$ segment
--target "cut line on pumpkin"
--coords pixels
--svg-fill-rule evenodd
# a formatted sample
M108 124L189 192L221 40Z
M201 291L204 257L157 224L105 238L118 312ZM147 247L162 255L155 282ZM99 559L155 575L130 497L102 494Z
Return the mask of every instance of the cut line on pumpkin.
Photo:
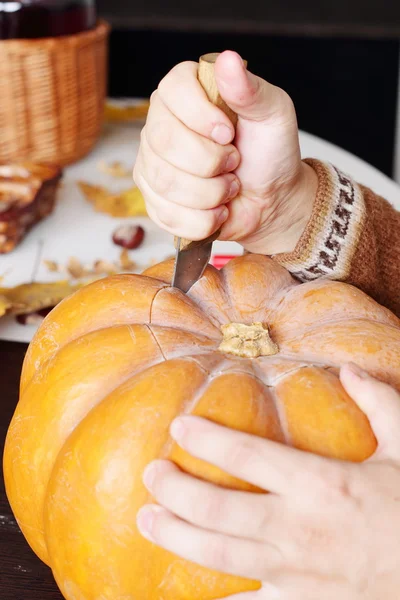
M145 325L157 346L163 358L164 362L165 362L168 360L165 355L161 346L156 336L151 327L151 324L145 324Z
M202 307L192 298L182 292L178 289L170 286L168 286L157 291L151 303L149 322L150 324L158 327L162 327L185 332L206 338L212 341L219 341L222 339L221 328L221 323L212 318L210 315L206 314ZM164 325L157 322L153 322L153 306L158 294L165 291L165 292L169 292L173 295L177 295L181 298L183 297L185 302L190 303L187 310L193 310L194 313L198 312L203 319L213 328L215 329L215 336L213 337L209 334L199 333L199 329L190 328L186 327L180 323L177 325Z

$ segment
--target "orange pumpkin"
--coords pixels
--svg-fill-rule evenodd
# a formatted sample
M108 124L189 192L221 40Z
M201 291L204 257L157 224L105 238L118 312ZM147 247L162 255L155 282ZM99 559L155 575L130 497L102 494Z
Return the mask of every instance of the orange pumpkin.
M184 453L170 440L169 423L180 413L202 416L225 425L323 455L360 462L373 454L377 443L367 420L344 391L338 379L338 366L352 359L373 374L400 388L400 320L357 289L337 282L321 281L298 285L285 270L266 257L249 255L233 260L220 272L211 267L187 295L169 286L173 263L167 262L150 269L145 276L114 276L83 288L57 306L45 320L29 348L23 368L20 400L8 432L4 462L7 495L19 524L33 550L50 566L63 595L69 600L212 600L259 587L259 583L215 573L180 559L142 539L135 526L137 510L150 499L141 481L144 468L153 458L170 458L189 473L228 487L247 490L249 486Z

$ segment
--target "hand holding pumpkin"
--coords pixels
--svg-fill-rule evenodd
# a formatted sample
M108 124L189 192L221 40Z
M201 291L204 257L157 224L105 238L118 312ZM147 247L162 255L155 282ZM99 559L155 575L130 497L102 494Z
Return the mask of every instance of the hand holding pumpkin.
M221 239L238 241L249 251L267 255L293 251L309 219L317 188L317 177L313 169L301 161L296 114L292 101L285 92L250 73L244 68L242 59L234 52L224 52L217 60L215 67L218 88L223 99L239 116L236 134L228 117L218 108L209 102L197 78L197 63L185 62L175 67L162 81L153 96L146 124L142 132L141 143L134 171L134 179L144 195L148 212L153 221L171 233L195 240L204 238L214 232L223 224Z
M220 427L203 420L192 418L178 419L172 426L172 435L185 450L262 489L271 491L268 495L222 489L184 474L171 464L163 461L152 463L145 472L144 482L161 506L143 508L138 515L138 524L143 536L172 552L204 566L228 573L263 581L261 591L242 594L234 597L243 600L321 600L376 600L397 598L400 581L398 566L400 559L400 442L398 433L400 425L400 395L390 387L373 379L353 365L341 370L341 381L347 391L369 418L378 441L378 448L373 457L361 464L342 462L320 457Z

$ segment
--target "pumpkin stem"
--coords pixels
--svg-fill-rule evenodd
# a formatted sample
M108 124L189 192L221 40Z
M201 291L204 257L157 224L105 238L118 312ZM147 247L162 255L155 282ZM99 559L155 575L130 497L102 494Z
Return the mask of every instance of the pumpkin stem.
M271 356L277 354L279 350L278 346L272 340L269 334L268 327L262 323L258 322L251 325L247 325L239 323L230 323L222 326L221 329L223 335L223 339L219 347L219 351L225 353L234 355L245 358L257 358L261 356Z

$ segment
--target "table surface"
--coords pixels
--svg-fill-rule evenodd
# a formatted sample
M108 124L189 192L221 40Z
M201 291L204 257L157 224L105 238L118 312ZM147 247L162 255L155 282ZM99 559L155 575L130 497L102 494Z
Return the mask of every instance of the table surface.
M55 600L61 600L62 596L58 590L50 571L34 554L27 544L13 516L5 495L3 478L1 475L0 481L0 600ZM0 342L0 385L1 395L0 426L1 454L7 429L18 399L18 385L23 358L27 347L24 343Z
M21 533L13 516L5 495L3 478L1 472L0 477L0 600L56 600L63 600L53 580L51 572L32 552ZM301 143L303 156L313 156L333 162L340 168L350 173L359 181L371 187L387 198L400 210L400 188L392 181L378 171L356 157L331 144L305 133L301 133ZM0 341L0 386L1 394L0 417L0 448L1 454L8 426L17 403L20 372L27 345L15 342Z

